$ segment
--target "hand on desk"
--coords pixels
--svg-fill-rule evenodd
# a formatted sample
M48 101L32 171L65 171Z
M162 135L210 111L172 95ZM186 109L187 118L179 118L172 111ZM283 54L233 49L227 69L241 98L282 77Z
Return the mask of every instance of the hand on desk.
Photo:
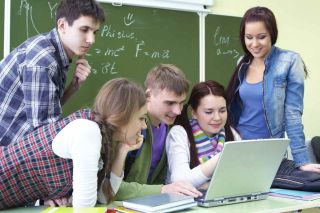
M305 164L307 165L300 166L299 169L303 171L307 171L316 172L320 173L320 164Z
M72 196L68 198L65 198L67 197L56 199L48 200L44 201L44 205L52 207L54 207L58 206L63 207L72 206Z
M196 189L193 185L188 182L184 181L178 181L167 185L164 185L162 188L161 193L171 193L188 195L193 197L197 197L202 196L202 193Z

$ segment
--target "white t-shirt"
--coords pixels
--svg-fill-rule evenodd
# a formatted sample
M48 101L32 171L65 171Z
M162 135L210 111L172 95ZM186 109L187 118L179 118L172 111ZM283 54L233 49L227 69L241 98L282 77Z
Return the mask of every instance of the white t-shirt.
M194 187L198 188L210 179L204 175L200 168L200 164L192 169L190 169L190 146L188 137L187 133L183 127L179 125L174 125L170 130L167 136L166 143L166 151L168 159L168 169L166 181L168 183L179 181L187 181L191 183ZM241 140L241 138L235 130L231 128L232 132L234 136L234 140Z
M53 141L52 146L54 153L60 157L74 160L73 161L73 207L91 207L95 206L98 197L99 202L106 203L106 200L101 190L97 193L97 181L98 179L97 174L99 170L99 160L101 165L100 153L102 137L100 131L100 129L97 123L86 119L77 119L66 125L56 136ZM114 193L118 192L123 176L119 177L112 173L111 172L110 179L111 185Z

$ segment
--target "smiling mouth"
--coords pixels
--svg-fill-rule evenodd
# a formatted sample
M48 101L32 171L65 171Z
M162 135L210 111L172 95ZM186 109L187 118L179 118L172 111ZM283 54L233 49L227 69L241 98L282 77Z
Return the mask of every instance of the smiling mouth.
M174 119L178 116L171 116L167 115L167 117L171 119Z
M261 49L255 50L256 49L252 49L252 52L256 54L261 52Z
M212 128L216 128L220 127L220 124L210 124L210 126L214 127Z

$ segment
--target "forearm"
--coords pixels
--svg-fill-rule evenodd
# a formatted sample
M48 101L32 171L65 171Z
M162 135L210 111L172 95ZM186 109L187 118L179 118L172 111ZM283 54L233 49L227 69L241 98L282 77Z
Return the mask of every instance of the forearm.
M116 200L120 200L119 201L128 199L141 196L155 194L160 194L163 185L154 185L142 184L135 182L128 182L122 181L122 182L118 191L116 194Z
M211 177L216 167L220 154L218 154L216 155L204 163L200 165L201 170L204 175L209 178Z
M122 176L125 161L128 151L123 149L119 149L117 152L116 158L114 159L112 167L112 172L119 177L121 177L121 174Z
M61 100L61 105L64 105L75 93L79 90L79 86L77 86L77 84L73 81L72 81L65 90L63 96Z
M111 171L110 177L110 181L112 189L115 195L117 193L120 187L123 177L124 177L123 174L120 177L116 175L112 172ZM102 190L103 183L102 183L98 191L98 199L99 203L102 203L107 204L108 198L107 200Z
M310 163L309 155L307 149L307 147L305 143L305 137L303 131L303 127L301 123L300 124L290 125L287 126L286 130L289 140L290 138L290 143L291 153L293 157L295 163L297 167L303 165Z

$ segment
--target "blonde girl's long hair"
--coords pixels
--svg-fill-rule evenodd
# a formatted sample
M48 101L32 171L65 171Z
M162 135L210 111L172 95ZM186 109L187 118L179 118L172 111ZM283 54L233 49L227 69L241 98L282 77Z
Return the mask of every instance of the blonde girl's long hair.
M93 107L93 112L95 115L95 120L100 126L102 138L102 146L101 157L104 163L103 169L98 172L98 190L100 186L109 204L113 200L115 196L112 190L110 182L110 176L111 168L114 156L113 155L112 137L115 132L119 130L120 127L128 123L132 117L133 113L137 112L140 108L144 106L146 102L146 96L143 89L135 83L124 78L117 78L109 81L103 85L96 97Z

